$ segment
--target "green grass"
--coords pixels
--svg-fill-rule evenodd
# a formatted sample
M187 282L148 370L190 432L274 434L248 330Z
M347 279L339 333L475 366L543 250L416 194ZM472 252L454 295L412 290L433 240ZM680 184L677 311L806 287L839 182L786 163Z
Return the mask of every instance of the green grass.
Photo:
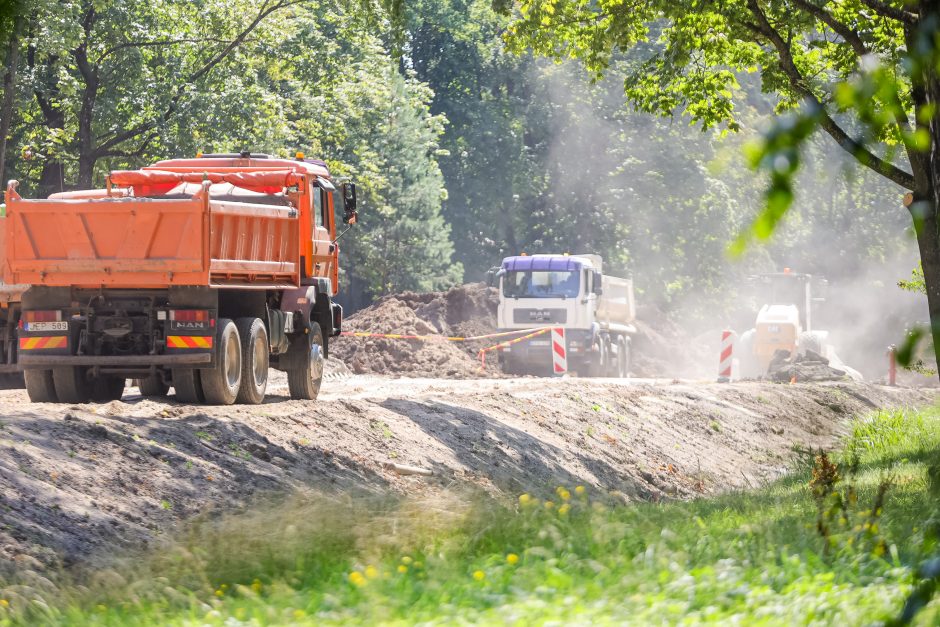
M790 476L758 490L671 504L615 504L603 495L567 486L501 504L480 495L452 491L427 499L383 500L365 497L298 496L252 513L197 525L172 548L102 571L52 583L35 579L0 588L0 625L49 623L67 625L175 625L493 623L695 624L704 622L749 624L867 624L897 616L911 587L918 564L936 548L925 531L937 505L927 480L927 468L940 460L940 409L923 412L882 412L854 424L842 450L834 455L844 480L835 486L847 504L823 518L830 530L827 541L816 530L818 508L808 484L814 464L807 457ZM933 604L918 616L919 624L934 624L939 617ZM890 486L878 512L871 513L879 488L888 479Z

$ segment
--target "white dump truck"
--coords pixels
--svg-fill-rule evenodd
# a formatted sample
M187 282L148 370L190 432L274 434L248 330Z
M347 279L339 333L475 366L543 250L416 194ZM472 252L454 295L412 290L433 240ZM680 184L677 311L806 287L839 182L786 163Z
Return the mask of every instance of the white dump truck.
M499 300L497 325L500 331L547 327L559 327L565 330L567 371L583 376L627 377L631 363L631 338L636 332L633 280L604 275L602 271L602 258L598 255L537 254L508 257L488 274L488 284L499 287ZM502 349L499 354L500 364L507 374L549 375L554 373L551 333L544 333Z

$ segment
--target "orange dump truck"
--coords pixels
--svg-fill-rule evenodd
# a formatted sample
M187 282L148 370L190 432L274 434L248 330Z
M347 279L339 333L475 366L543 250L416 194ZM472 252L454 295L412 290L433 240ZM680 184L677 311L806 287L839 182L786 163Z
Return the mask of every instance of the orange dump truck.
M163 161L140 170L111 172L105 189L56 194L44 201L19 197L13 181L6 191L7 217L2 222L4 284L30 286L22 293L15 348L31 401L77 403L121 398L126 378L137 378L143 395L162 396L174 387L177 401L216 404L263 402L270 367L287 372L291 398L312 400L318 395L329 337L340 334L343 309L331 299L337 292L338 256L335 205L342 204L342 221L350 225L356 220L355 185L346 182L336 191L324 162L273 158L267 155L242 153Z

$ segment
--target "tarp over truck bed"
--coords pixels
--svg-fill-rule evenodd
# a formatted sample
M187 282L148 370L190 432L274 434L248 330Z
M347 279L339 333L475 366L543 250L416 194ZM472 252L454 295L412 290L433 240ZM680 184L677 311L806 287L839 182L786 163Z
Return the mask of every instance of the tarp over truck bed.
M4 239L6 250L3 278L6 283L58 286L157 287L176 285L234 286L280 289L300 285L299 228L298 212L293 206L211 199L209 190L211 183L225 183L272 191L303 180L304 174L285 172L256 173L186 174L167 172L112 173L110 184L149 186L158 194L165 194L178 184L193 180L200 181L197 193L147 197L133 196L108 190L95 197L34 200L21 198L13 188L8 189Z

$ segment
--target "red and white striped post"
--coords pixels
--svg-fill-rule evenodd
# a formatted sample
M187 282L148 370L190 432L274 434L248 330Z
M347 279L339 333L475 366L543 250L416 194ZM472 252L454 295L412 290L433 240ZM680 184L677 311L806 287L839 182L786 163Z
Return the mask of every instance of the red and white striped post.
M568 371L567 362L565 332L564 328L557 327L552 329L551 334L553 369L554 374L563 374Z
M717 381L721 383L726 383L730 382L732 377L733 355L733 347L736 337L735 331L727 330L723 330L722 335L719 365L719 372Z

